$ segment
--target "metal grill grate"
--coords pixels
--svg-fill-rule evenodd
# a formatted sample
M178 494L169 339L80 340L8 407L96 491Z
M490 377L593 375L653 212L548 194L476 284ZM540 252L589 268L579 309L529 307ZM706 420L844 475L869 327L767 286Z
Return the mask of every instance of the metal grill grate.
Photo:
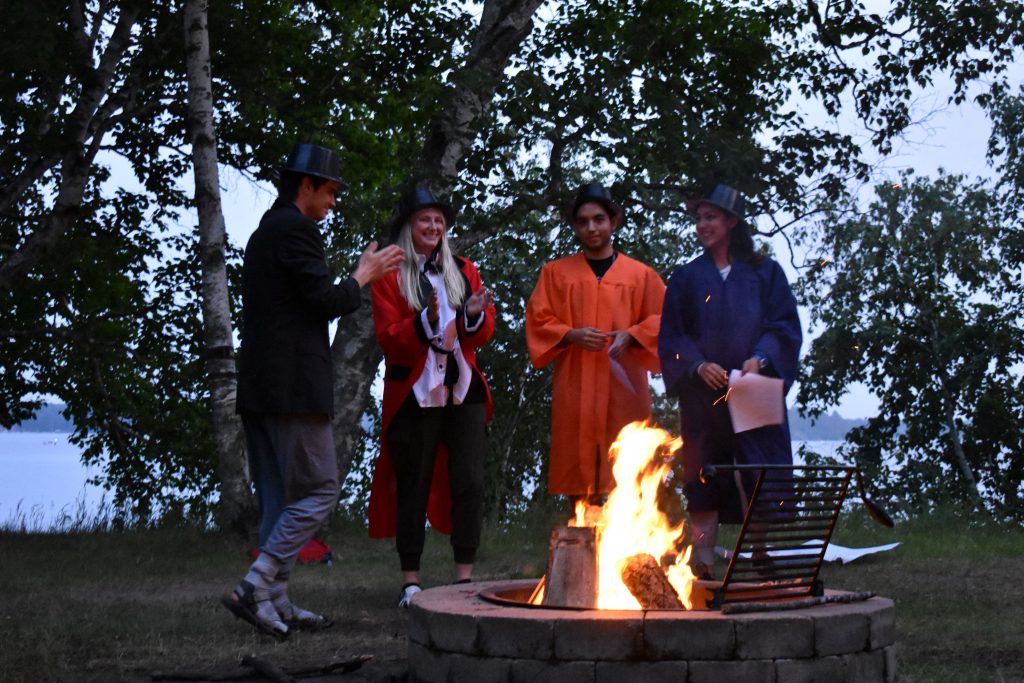
M824 595L824 588L818 577L824 556L852 479L856 477L860 495L870 515L881 524L892 527L893 523L887 514L865 496L859 470L849 466L724 465L705 467L701 474L702 479L713 477L718 473L733 472L737 475L750 474L757 477L730 562L720 588L714 589L710 607L716 610L733 603L766 602Z

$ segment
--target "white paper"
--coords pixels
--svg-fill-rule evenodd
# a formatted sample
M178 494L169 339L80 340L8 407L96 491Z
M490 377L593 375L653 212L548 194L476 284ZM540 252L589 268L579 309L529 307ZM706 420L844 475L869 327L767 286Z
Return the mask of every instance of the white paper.
M888 551L898 547L902 542L897 542L880 546L861 548L851 548L830 544L826 548L823 560L827 562L838 562L845 564L867 555ZM798 555L806 552L800 549L782 550L775 550L770 546L766 546L767 555L773 559L782 558L788 555ZM716 552L725 559L729 559L733 553L729 550L716 546ZM809 540L802 545L821 547L822 540ZM750 553L741 553L741 557L750 557ZM776 564L784 565L784 562L776 562Z
M625 367L615 358L609 355L609 365L612 376L624 387L630 391L636 398L642 394L632 382L629 377Z
M734 432L738 433L764 426L781 424L784 418L783 381L777 378L766 377L752 372L744 375L738 370L733 370L730 375L727 403L732 420Z

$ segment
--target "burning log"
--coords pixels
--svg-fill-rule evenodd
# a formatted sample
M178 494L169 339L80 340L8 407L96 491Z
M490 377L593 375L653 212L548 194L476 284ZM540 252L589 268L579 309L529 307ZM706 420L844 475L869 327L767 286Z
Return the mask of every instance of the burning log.
M627 558L622 562L621 577L623 582L632 594L639 602L643 609L684 609L680 599L657 561L650 554L642 553Z
M597 590L598 586L596 529L592 527L574 527L562 526L554 529L549 544L549 558L542 604L555 606L593 608L597 606Z

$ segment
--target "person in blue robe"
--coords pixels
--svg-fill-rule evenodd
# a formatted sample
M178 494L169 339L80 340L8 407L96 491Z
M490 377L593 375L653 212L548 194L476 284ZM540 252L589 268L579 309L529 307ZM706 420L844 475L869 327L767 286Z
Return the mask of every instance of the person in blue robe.
M788 422L734 434L725 396L731 370L759 373L783 379L785 395L796 378L802 333L795 299L780 264L754 251L751 229L745 220L745 199L733 188L718 184L708 195L691 204L704 253L674 271L669 280L664 303L659 338L659 354L667 393L679 399L682 468L693 546L691 563L697 577L712 578L718 522L741 523L754 478L722 473L702 483L700 469L707 464L793 464Z

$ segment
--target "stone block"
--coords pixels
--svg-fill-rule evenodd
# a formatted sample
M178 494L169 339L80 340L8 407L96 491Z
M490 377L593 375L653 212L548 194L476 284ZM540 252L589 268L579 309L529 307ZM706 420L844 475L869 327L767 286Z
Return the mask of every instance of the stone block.
M509 682L514 683L595 683L595 663L591 661L567 662L558 663L545 661L529 660L513 660L511 664Z
M840 655L861 652L868 649L870 620L869 614L859 611L835 611L831 614L827 614L834 605L826 605L816 609L814 614L819 614L823 616L814 620L815 627L814 632L815 653L819 656Z
M722 683L726 681L730 683L776 683L775 663L771 660L750 660L748 661L693 661L688 664L689 674L688 683Z
M474 654L476 650L477 624L474 617L467 614L436 611L430 614L426 624L431 645L434 649L442 651L466 654Z
M448 658L438 654L423 646L416 643L410 643L408 648L409 666L409 679L414 683L448 683Z
M867 601L873 604L875 611L871 614L870 625L870 639L869 648L873 650L887 647L896 643L896 624L895 607L892 600L877 597Z
M840 657L824 657L809 659L780 659L775 661L776 677L777 681L788 683L837 683L846 679L847 661Z
M792 616L788 613L765 612L735 616L736 640L736 657L741 660L756 659L797 658L811 657L814 653L814 623L810 617Z
M510 677L511 660L505 658L468 656L464 655L450 655L448 666L448 683L466 683L472 681L495 683L506 683Z
M732 659L735 651L735 630L733 620L719 612L702 611L682 613L663 611L651 611L646 613L644 621L644 638L645 658L651 660Z
M686 661L667 661L663 662L596 662L596 683L687 683L688 665Z
M845 656L847 663L845 681L849 683L865 683L884 681L885 662L883 653L880 649Z
M415 604L408 608L407 636L410 642L414 642L426 646L430 644L428 624L430 614Z
M478 634L477 647L480 655L543 660L552 658L553 652L553 621L540 615L529 615L521 617L498 615L481 615L478 619Z
M565 613L554 624L554 657L558 660L608 660L641 659L643 655L643 617L640 611L601 610Z
M898 680L897 675L896 646L894 645L882 649L884 661L884 679L885 683L894 683Z

